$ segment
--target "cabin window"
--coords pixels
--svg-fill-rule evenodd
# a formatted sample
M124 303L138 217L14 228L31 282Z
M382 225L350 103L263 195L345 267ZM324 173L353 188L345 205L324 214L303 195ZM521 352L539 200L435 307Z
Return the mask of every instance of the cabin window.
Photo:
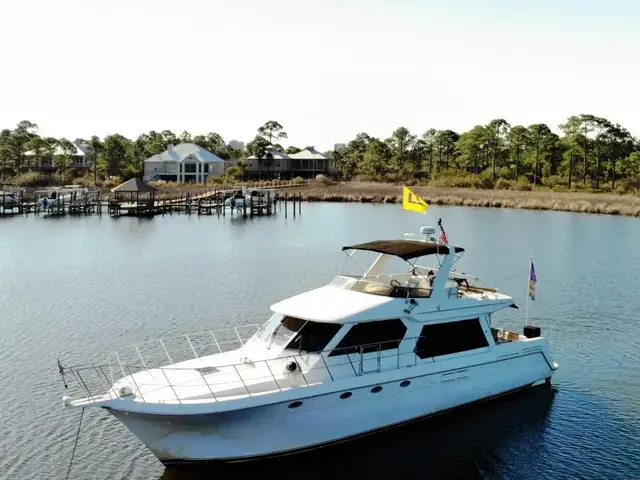
M306 321L301 319L289 316L285 316L269 333L267 331L266 340L270 345L272 344L282 346L286 345L302 327Z
M297 334L287 347L287 349L310 353L318 353L323 351L340 329L342 324L325 323L308 321L299 329Z
M209 164L205 163L203 167L204 169L204 173L208 173L209 171Z
M196 164L194 163L187 163L185 164L184 165L184 172L187 173L196 173Z
M479 318L452 322L429 325L425 325L422 329L420 336L416 344L415 353L420 359L428 358L487 347L488 343L485 335L479 322Z
M313 353L317 353L323 351L327 345L339 331L342 326L341 324L325 323L309 321L290 316L283 316L280 314L275 314L257 335L264 341L270 345L285 346L289 350L294 350L298 352Z
M362 346L362 353L373 352L379 350L386 350L398 348L399 342L404 338L407 328L400 319L385 320L361 323L352 326L345 336L338 344L329 356L334 356L355 353L359 353Z

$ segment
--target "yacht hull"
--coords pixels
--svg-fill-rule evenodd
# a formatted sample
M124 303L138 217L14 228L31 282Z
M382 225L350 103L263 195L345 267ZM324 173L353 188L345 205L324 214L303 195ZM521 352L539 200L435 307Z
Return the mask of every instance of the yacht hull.
M408 368L398 371L371 375L371 384L349 389L347 385L330 393L312 396L313 387L300 389L301 397L298 402L290 400L250 408L206 414L184 415L161 415L118 411L114 408L108 409L147 446L166 467L194 463L233 463L291 454L327 446L445 412L452 409L517 391L551 378L554 371L542 352L491 361L484 364L420 375L420 367ZM343 392L351 392L349 398L340 398ZM334 382L337 389L341 382Z

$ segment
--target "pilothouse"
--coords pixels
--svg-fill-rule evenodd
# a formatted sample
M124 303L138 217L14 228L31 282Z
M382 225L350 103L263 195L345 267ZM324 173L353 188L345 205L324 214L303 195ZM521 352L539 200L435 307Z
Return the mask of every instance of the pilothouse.
M327 285L273 304L271 318L245 341L240 326L232 330L236 339L214 331L182 338L190 358L172 352L167 339L139 345L108 355L106 363L60 369L64 379L75 380L80 398L64 397L65 406L104 408L125 424L166 466L197 462L237 462L287 454L317 448L548 381L557 368L538 327L526 326L523 335L493 327L492 314L514 305L513 298L493 288L478 285L479 278L452 270L464 250L435 237L434 228L422 227L422 237L372 241L343 247L348 263L357 265L355 254L375 255L374 262L358 274L340 274ZM424 258L433 260L431 267L418 264ZM391 266L399 261L403 266L394 271Z

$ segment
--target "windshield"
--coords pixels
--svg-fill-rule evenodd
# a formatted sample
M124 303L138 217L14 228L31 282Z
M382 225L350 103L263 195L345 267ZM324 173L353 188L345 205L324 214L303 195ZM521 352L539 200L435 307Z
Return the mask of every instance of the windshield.
M288 350L294 350L298 352L316 353L321 352L334 337L341 327L341 324L332 324L308 321L294 317L275 314L256 335L261 340L268 343L269 348L273 345L284 347Z
M256 332L255 337L261 340L265 341L269 341L271 334L275 328L279 325L284 315L278 313L274 313L269 319L260 329Z
M307 321L293 317L285 316L280 324L275 329L270 340L270 344L274 344L280 346L285 346L295 336L296 332L300 331Z
M268 343L270 347L272 345L282 346L286 345L301 328L304 325L305 321L294 317L284 316L281 314L276 313L271 318L257 334L258 338Z

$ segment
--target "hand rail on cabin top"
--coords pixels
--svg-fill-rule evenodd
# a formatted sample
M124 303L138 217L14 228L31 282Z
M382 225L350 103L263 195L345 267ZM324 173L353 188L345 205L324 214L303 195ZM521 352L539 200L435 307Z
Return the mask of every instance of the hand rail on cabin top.
M153 394L163 390L170 390L170 398L162 397L162 402L169 403L176 402L180 404L191 401L202 401L202 395L180 394L179 389L197 389L205 390L211 395L206 398L215 402L225 401L220 394L224 392L224 387L231 387L235 384L241 384L246 396L260 394L280 392L284 389L311 386L344 377L344 370L341 375L335 375L339 368L345 366L351 366L349 377L355 377L417 365L419 357L417 348L420 337L413 337L316 352L299 352L271 359L257 360L246 360L242 362L222 365L208 365L198 368L177 366L172 362L171 366L148 367L140 355L143 366L121 363L119 355L115 355L116 363L108 362L102 365L88 364L65 368L64 374L72 377L87 395L86 398L92 402L115 399L122 396L133 394L145 403L154 403L150 398ZM170 372L196 372L200 374L201 383L190 377L181 382L171 379ZM226 381L218 379L214 382L206 376L222 372L226 369L232 369L233 375ZM323 361L311 367L304 367L303 356L318 355ZM261 375L246 375L251 371L255 371L264 366L269 374ZM376 366L373 370L364 371L366 361L374 361ZM278 375L273 371L275 363L287 370ZM271 390L264 390L264 381L273 382L276 387ZM413 340L413 349L401 352L403 343L410 345ZM119 379L113 376L113 368L120 371L124 374ZM287 362L295 361L295 368L290 371L287 366ZM321 372L322 378L316 381L312 378L316 372ZM393 364L385 364L384 359L396 358ZM99 380L99 385L95 385L95 379L87 379L94 374ZM111 382L104 371L108 366L111 376ZM133 391L121 390L128 383ZM198 356L194 347L195 359L202 360L203 356ZM201 370L211 367L214 371L206 373ZM410 363L401 362L401 358L406 356ZM252 392L251 387L258 387L259 392ZM436 362L434 357L422 359ZM150 380L140 376L145 372ZM157 377L164 377L164 381L158 382ZM216 387L222 388L216 396ZM358 364L358 370L354 365L354 359Z

